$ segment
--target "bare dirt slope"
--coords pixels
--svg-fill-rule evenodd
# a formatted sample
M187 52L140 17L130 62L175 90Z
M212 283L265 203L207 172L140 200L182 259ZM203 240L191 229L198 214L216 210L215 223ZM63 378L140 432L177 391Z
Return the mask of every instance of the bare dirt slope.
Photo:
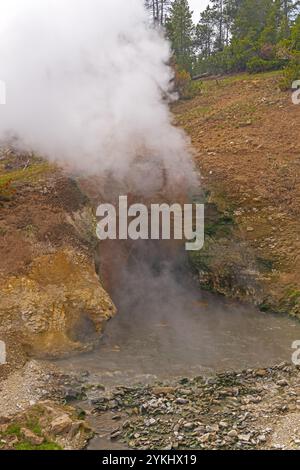
M237 297L249 298L264 309L299 314L300 286L300 176L300 106L293 105L290 92L284 93L279 90L280 74L269 73L255 76L243 75L204 82L201 92L192 100L177 103L173 108L178 126L183 126L190 136L196 153L196 161L202 175L202 182L207 195L206 247L194 260L200 274L200 281L203 286Z

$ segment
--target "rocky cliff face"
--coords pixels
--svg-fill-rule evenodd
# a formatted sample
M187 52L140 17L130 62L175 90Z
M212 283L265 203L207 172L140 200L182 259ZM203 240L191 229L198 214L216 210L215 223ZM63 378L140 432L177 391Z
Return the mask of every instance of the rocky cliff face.
M0 159L0 339L7 343L10 366L14 365L14 359L24 351L37 356L59 356L77 350L84 350L90 347L103 329L105 323L115 312L115 308L109 296L103 288L95 271L94 252L96 245L94 216L89 202L75 183L56 168L51 167L44 162L31 156L20 155L8 149L2 149ZM16 360L15 365L22 365L22 361ZM9 366L2 366L1 371L5 371Z

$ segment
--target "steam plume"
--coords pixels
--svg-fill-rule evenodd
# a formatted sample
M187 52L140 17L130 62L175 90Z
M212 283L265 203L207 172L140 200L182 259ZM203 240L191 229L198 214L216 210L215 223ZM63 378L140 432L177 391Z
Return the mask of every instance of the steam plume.
M167 64L170 56L169 45L160 33L149 27L148 20L141 0L0 0L0 79L6 82L7 92L7 104L0 107L0 139L4 140L8 136L17 136L23 147L40 153L51 160L66 163L74 169L89 173L109 171L122 178L127 175L140 156L147 156L174 175L192 173L192 167L188 156L186 138L181 131L172 126L168 107L162 96L168 94L172 73Z

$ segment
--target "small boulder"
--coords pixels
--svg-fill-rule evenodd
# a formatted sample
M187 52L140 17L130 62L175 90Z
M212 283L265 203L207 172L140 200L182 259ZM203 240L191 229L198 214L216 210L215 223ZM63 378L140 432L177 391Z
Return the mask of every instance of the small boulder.
M33 445L40 445L44 442L44 438L41 436L36 435L35 433L30 430L26 428L22 428L21 431L23 435L24 439Z
M255 372L255 376L260 377L265 377L268 373L266 369L259 369Z
M154 387L152 390L153 394L156 395L163 395L174 394L176 390L176 388L174 387Z
M58 435L67 433L71 430L72 424L73 424L71 419L67 414L63 414L52 421L50 425L50 432L54 434L54 435Z

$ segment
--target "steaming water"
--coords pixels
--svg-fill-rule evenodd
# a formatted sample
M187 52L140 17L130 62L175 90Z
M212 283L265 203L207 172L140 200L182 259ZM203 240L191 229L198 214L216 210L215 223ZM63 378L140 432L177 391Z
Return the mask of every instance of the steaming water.
M111 294L119 309L117 316L109 323L99 345L94 352L78 356L67 360L59 361L60 366L69 371L78 372L87 370L91 373L90 380L107 385L128 384L135 382L150 382L156 379L172 379L178 376L194 376L212 373L216 371L273 365L282 361L290 361L293 351L291 347L293 341L300 339L300 322L283 316L262 313L251 306L231 301L219 296L200 291L196 283L183 267L181 258L171 265L165 260L158 262L152 250L144 250L144 256L132 257L127 266L121 270L118 286Z

